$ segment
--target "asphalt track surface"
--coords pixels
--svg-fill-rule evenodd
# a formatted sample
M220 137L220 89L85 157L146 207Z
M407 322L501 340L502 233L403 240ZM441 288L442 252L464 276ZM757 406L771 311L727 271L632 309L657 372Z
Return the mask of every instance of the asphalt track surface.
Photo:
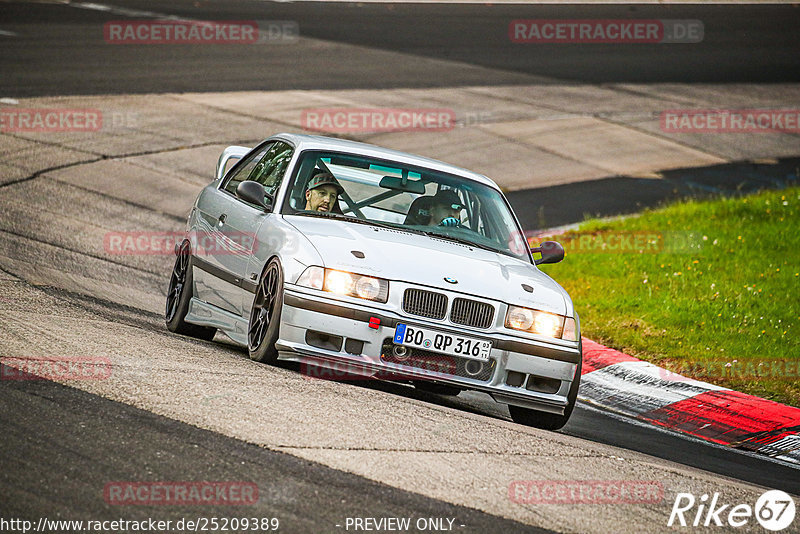
M0 458L6 467L0 473L0 496L4 502L3 517L37 521L39 517L69 519L145 519L149 517L174 521L187 517L239 517L238 511L219 506L108 506L103 499L103 486L111 481L159 480L164 481L208 480L247 481L258 484L260 497L257 505L247 507L246 517L278 517L284 532L331 532L348 517L456 517L462 532L546 532L550 531L405 491L287 454L267 449L48 380L1 380L0 385L0 427L4 430ZM662 469L675 469L658 458L800 495L800 478L793 467L642 426L581 405L561 433L595 443L641 452ZM132 339L138 339L147 352L159 344L161 317L97 299L49 288L35 289L43 295L21 303L16 289L6 288L0 307L6 313L17 305L54 310L52 320L64 320L74 313L90 323L100 319L133 329ZM458 397L444 397L415 390L404 385L376 381L345 383L340 387L424 403L498 421L509 421L506 409L478 395L464 394ZM183 351L202 345L244 361L247 354L218 338L212 343L185 341ZM292 363L273 368L299 377L301 371ZM8 326L14 337L22 337L13 320ZM195 402L206 405L214 395ZM586 471L585 479L593 479L594 473ZM42 332L44 341L52 335ZM7 377L8 368L0 370ZM154 374L167 369L153 369Z
M38 521L40 517L103 520L119 519L119 508L105 506L102 489L109 480L151 480L154 474L166 481L203 480L249 481L259 486L259 501L242 516L223 505L204 507L200 514L191 506L141 506L123 513L126 520L156 519L177 521L182 518L215 517L278 518L281 532L326 532L349 517L455 517L472 532L497 531L541 533L552 532L379 484L290 455L268 450L48 381L5 381L0 398L0 425L3 429L3 465L16 464L16 468L2 470L3 517Z
M15 37L0 36L3 53L0 57L0 94L17 97L44 95L306 89L440 87L546 82L550 80L603 83L646 82L714 83L800 81L800 34L796 31L800 18L798 5L704 6L566 5L562 6L498 5L273 2L236 0L225 2L117 0L96 4L204 20L295 21L298 25L302 41L269 45L151 46L106 44L101 27L107 21L153 18L73 7L65 5L31 5L0 3L0 29L17 33ZM703 42L691 44L515 44L508 37L509 22L518 19L577 19L673 19L702 21L704 28ZM403 52L406 57L382 61L379 51ZM440 59L456 63L446 69L431 61ZM343 55L336 45L358 45Z
M788 6L706 7L700 6L642 7L375 5L244 2L217 4L186 2L113 2L120 6L203 19L297 20L303 36L364 46L364 57L337 57L335 48L320 47L316 51L266 45L261 56L237 47L111 47L97 33L103 22L124 16L58 5L0 4L0 29L15 32L17 37L0 37L0 96L21 96L259 89L366 87L441 87L477 83L510 83L554 78L593 82L648 81L797 81L800 71L797 25L799 8ZM120 511L103 503L101 489L108 480L256 480L262 500L245 515L280 517L285 532L337 531L333 526L347 516L457 517L469 532L540 532L535 527L398 488L265 447L159 415L85 391L45 381L1 381L0 424L3 436L0 494L4 517L117 518ZM740 481L800 494L798 469L634 424L581 406L561 434L575 447L599 447L669 472L684 470L692 477L734 487ZM41 328L42 340L60 344L44 326L11 322L34 310L38 320L61 322L67 315L108 321L132 330L124 336L157 350L160 343L179 343L181 351L204 350L227 355L222 369L248 364L244 354L218 338L215 343L199 343L167 335L157 314L123 307L91 294L79 295L12 280L13 292L2 299L11 334L2 355L12 355ZM683 18L704 20L706 35L703 45L690 50L683 46L609 47L598 54L590 47L561 45L556 51L514 48L507 40L507 21L516 18L577 18ZM439 397L394 384L344 384L365 398L406 400L473 416L496 431L512 428L506 409L478 396ZM436 71L417 58L441 58L502 70L505 74L486 80L467 68ZM157 515L162 519L197 514L197 509L129 507L123 513L129 519ZM20 259L38 248L35 235L21 226L11 249ZM407 63L379 65L369 53L377 49L407 52ZM203 508L201 515L238 515L226 509ZM137 277L122 269L122 284L135 284ZM88 330L87 343L98 344L99 331ZM298 370L286 366L273 369L292 377ZM585 461L567 456L547 461L572 463ZM96 216L103 217L107 199L100 199ZM526 434L519 435L548 440L549 433ZM13 275L25 279L28 273L11 269ZM168 259L156 266L168 273Z

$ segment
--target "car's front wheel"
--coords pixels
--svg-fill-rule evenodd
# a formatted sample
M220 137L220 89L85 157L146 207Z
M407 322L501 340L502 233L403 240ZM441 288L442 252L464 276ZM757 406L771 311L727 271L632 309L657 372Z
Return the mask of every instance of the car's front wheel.
M267 265L261 277L252 306L249 322L248 333L248 350L250 358L256 361L264 363L274 363L278 357L278 352L275 344L278 338L280 322L280 315L283 303L283 288L284 282L282 269L278 258L272 258Z
M184 241L179 249L170 279L166 300L165 319L167 328L173 332L206 340L212 340L217 329L187 323L184 319L187 313L192 295L193 280L192 273L191 248L188 241Z
M509 412L513 421L517 423L547 430L558 430L565 426L571 415L576 404L581 375L582 362L577 365L575 377L568 393L568 402L563 415L548 413L512 405L509 405Z

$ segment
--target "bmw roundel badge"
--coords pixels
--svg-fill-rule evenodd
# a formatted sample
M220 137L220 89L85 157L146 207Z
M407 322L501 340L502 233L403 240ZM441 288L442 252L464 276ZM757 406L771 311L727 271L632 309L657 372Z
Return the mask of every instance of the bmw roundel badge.
M458 282L455 278L449 277L444 277L444 280L449 283L452 284L457 284Z

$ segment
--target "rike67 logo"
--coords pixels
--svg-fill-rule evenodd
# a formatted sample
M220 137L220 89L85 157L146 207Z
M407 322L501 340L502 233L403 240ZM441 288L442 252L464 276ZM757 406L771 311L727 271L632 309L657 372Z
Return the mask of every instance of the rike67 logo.
M791 496L781 490L770 490L760 496L753 507L748 504L739 504L735 505L722 502L719 493L715 492L709 500L709 494L702 494L698 500L692 493L678 493L667 524L670 527L674 526L711 527L725 526L737 528L745 526L755 517L756 521L765 529L776 532L781 531L793 524L796 511L795 504Z

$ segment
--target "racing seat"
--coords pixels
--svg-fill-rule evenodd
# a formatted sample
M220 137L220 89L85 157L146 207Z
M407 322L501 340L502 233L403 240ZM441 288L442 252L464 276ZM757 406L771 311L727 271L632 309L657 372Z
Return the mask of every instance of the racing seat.
M431 196L420 196L412 202L405 220L403 224L408 225L428 225L430 222L430 209L432 205L433 197Z

